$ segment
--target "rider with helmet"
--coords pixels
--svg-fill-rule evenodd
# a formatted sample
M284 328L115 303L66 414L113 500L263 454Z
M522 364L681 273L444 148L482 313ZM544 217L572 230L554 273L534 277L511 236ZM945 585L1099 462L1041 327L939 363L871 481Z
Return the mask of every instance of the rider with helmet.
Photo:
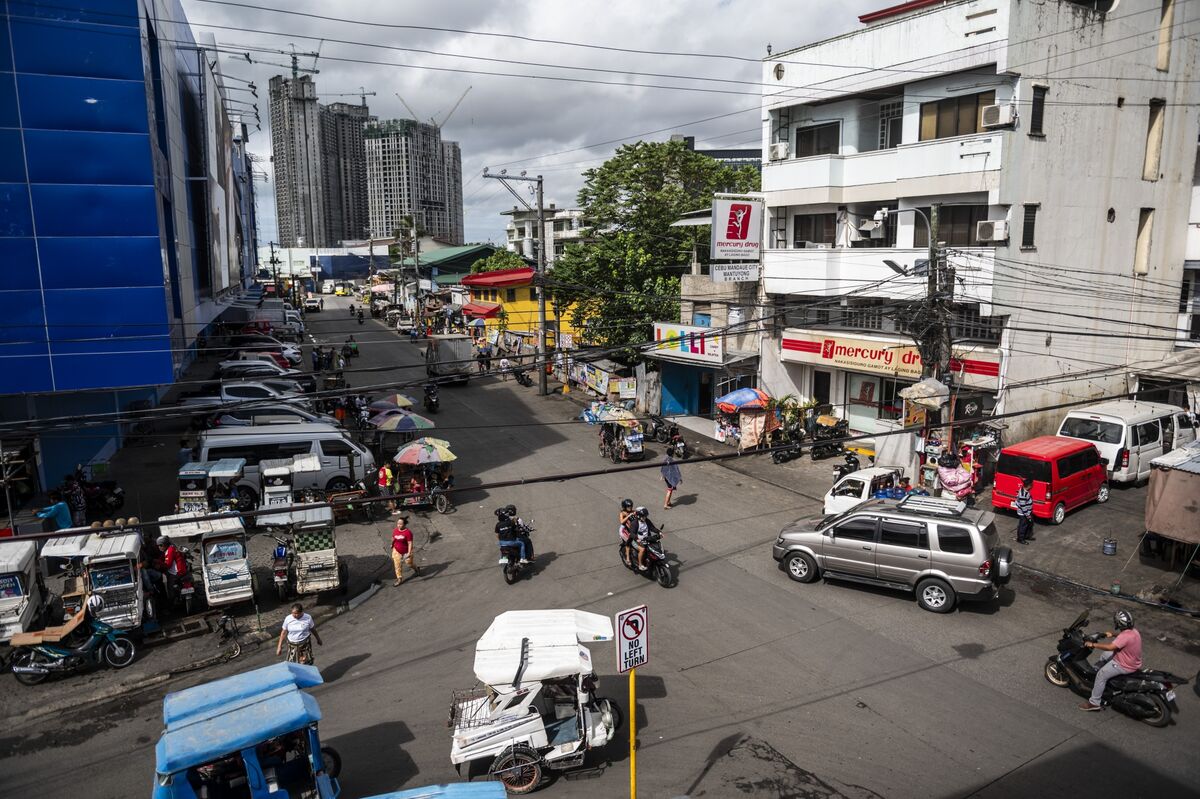
M637 527L636 522L637 517L632 499L626 498L621 501L621 508L619 514L619 521L618 532L619 536L622 540L627 542L635 536Z
M645 563L647 541L651 533L661 535L661 530L655 526L649 518L647 507L639 506L635 511L637 530L635 536L635 541L638 551L638 571L645 571L647 567Z
M1090 699L1079 706L1081 710L1090 711L1102 710L1102 699L1107 682L1115 676L1133 673L1142 668L1142 642L1140 632L1134 628L1134 619L1129 611L1122 609L1115 612L1113 616L1114 624L1117 632L1108 631L1104 634L1104 638L1114 638L1113 643L1086 642L1086 647L1114 653L1098 662Z
M515 547L519 549L520 555L520 563L525 564L529 562L527 556L527 536L523 536L520 530L519 521L516 517L516 510L514 506L510 505L496 510L495 514L498 520L495 527L495 532L497 536L502 558L506 558L504 551L506 547Z

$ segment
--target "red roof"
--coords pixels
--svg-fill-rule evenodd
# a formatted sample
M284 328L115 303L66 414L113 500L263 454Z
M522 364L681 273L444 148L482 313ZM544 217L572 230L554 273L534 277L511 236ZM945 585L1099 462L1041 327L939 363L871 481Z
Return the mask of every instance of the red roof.
M909 1L872 12L859 16L859 21L865 24L896 16L926 7L945 2L945 0L909 0Z
M463 304L462 309L463 314L467 316L489 318L494 317L500 309L500 305L493 303L472 303Z
M461 285L495 288L521 285L531 283L535 273L534 269L529 267L493 271L468 275L461 280Z
M1051 460L1078 452L1095 446L1089 441L1057 436L1041 436L1003 448L1003 454L1032 456L1040 459Z

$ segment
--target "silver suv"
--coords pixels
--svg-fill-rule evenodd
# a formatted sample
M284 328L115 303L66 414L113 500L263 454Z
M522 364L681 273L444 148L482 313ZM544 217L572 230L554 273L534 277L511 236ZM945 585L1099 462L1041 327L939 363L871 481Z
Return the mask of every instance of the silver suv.
M902 500L868 500L845 512L818 519L797 521L782 530L772 549L774 559L783 565L791 579L808 584L821 577L852 581L912 592L925 610L946 614L961 600L989 600L998 596L1000 586L1008 582L1012 560L1011 548L1000 546L993 513L967 508L963 502L912 495Z

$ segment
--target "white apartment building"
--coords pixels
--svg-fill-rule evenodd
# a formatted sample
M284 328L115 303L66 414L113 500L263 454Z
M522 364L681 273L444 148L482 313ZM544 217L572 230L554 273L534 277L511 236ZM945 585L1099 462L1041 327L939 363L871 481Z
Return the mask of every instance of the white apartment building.
M393 236L405 217L414 216L426 233L455 245L462 245L464 238L464 223L460 149L457 142L443 141L438 126L406 119L368 122L364 127L367 174L367 199L370 235L375 239Z
M765 390L827 401L861 433L900 427L903 404L896 393L921 375L921 361L903 319L913 300L926 296L929 211L937 205L938 231L955 279L952 380L964 395L976 391L980 406L1013 413L1132 389L1130 365L1160 359L1174 349L1200 118L1196 33L1200 31L1200 6L1178 0L1130 0L1079 3L1062 0L917 0L860 17L864 29L769 57L763 64L763 186L767 208L762 297L787 311L785 324L763 336L760 377ZM1011 418L1006 441L1046 431L1061 410Z
M543 211L547 249L546 261L549 266L562 254L569 243L582 241L584 226L583 211L579 209L556 208L555 203L550 203ZM500 212L510 218L506 225L506 249L532 261L537 259L539 242L536 210L521 209L515 206L509 211Z

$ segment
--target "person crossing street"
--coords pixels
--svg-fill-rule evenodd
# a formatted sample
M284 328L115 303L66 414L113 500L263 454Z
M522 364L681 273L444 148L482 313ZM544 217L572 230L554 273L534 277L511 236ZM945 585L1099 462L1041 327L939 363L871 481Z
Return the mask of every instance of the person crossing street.
M420 569L415 565L413 533L408 525L408 516L401 516L398 520L392 536L392 544L391 555L393 563L395 576L394 586L400 586L404 580L403 573L403 565L407 564L415 576L420 576Z

